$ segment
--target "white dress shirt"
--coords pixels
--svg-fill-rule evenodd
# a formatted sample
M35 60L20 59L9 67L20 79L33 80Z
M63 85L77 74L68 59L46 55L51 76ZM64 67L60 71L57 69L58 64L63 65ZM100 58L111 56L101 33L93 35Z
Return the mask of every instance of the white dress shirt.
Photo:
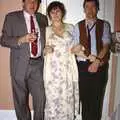
M33 16L33 20L35 25L35 32L37 32L38 33L37 42L38 49L37 54L36 56L33 55L31 51L32 50L31 47L32 49L31 43L29 43L30 49L30 57L35 58L39 57L40 55L41 57L41 48L40 35L40 29L38 23L36 19L36 16L34 15L31 16ZM30 17L31 15L30 14L25 11L23 11L24 15L27 28L28 33L31 33L31 28L30 21Z

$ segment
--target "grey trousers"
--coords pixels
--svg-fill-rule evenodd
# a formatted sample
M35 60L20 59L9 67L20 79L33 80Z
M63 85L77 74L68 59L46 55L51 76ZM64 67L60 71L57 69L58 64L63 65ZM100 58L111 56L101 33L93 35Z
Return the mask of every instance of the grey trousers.
M45 97L44 83L43 78L43 61L42 59L38 59L34 60L35 59L30 59L29 62L25 77L25 79L24 80L16 79L13 77L12 76L12 81L13 95L14 103L16 114L18 120L31 120L31 115L29 105L29 94L31 94L33 103L34 117L33 119L36 120L42 120L44 119L44 115Z

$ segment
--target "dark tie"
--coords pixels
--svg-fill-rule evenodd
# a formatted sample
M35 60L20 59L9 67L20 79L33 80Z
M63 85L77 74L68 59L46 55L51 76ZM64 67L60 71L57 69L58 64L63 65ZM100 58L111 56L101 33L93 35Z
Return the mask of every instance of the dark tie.
M37 43L37 38L35 41L31 43L31 51L34 56L36 56L38 48ZM35 30L35 25L33 20L33 16L30 16L30 21L31 29L31 33L33 32L37 32Z
M90 32L94 27L96 25L96 21L92 26L93 27L89 28L88 24L87 27L88 39L88 48L89 50L91 55L91 36Z
M90 52L91 55L91 38L89 26L87 24L87 28L88 38L88 48Z

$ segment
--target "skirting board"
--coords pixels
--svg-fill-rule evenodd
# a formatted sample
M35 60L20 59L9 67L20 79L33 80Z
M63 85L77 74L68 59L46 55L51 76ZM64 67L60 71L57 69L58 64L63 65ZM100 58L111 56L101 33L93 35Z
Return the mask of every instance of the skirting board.
M16 117L15 111L13 110L0 110L0 120L17 120ZM104 117L106 116L102 117L102 120L118 120L120 119L111 119L113 118L110 119L108 116ZM33 116L33 112L32 110L32 114ZM113 116L115 116L114 114Z
M0 110L0 120L17 120L16 117L15 111L13 110ZM33 115L33 110L32 113Z
M16 117L15 111L13 110L0 110L0 120L17 120Z

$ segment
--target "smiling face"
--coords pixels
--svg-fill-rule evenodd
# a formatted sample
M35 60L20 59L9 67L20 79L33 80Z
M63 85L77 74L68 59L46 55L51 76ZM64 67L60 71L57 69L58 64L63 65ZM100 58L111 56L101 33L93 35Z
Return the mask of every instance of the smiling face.
M50 12L50 17L51 21L56 22L62 21L63 16L62 12L59 7L55 7L57 8L53 8Z
M23 9L30 14L34 14L37 10L39 2L37 1L39 0L25 0L23 3Z
M87 3L86 1L84 8L85 14L87 19L96 19L98 10L97 9L96 5L94 1L88 1Z

